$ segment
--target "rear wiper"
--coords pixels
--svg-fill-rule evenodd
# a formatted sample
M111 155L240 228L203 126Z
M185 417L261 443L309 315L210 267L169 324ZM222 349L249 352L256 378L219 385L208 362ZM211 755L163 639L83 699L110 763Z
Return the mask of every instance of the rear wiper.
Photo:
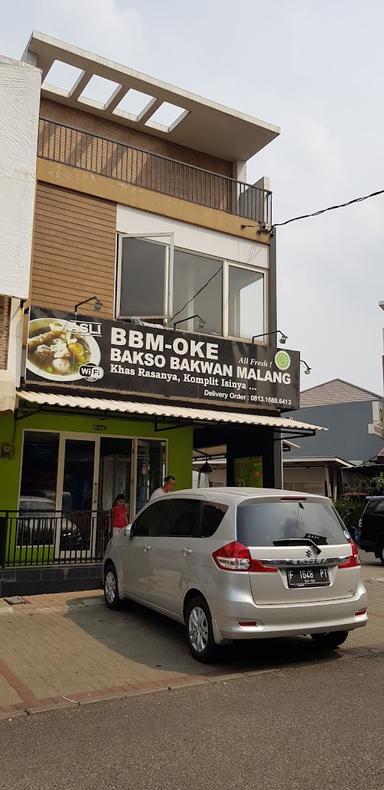
M274 546L287 546L294 545L296 546L307 545L311 546L316 553L319 554L321 553L321 549L319 547L312 539L308 538L288 538L284 539L274 540L273 543Z

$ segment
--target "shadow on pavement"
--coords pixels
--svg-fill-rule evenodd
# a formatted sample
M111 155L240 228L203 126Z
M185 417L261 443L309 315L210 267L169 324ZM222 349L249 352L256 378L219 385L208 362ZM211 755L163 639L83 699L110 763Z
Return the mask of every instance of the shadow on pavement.
M309 637L237 641L220 649L219 659L213 664L207 665L201 664L190 656L185 637L183 626L167 618L133 602L125 602L123 610L115 612L107 609L102 598L93 600L92 605L83 605L83 598L71 600L67 616L80 628L99 643L129 660L153 669L159 669L179 674L193 675L232 674L230 673L281 668L294 665L335 661L342 657L340 653L321 652Z

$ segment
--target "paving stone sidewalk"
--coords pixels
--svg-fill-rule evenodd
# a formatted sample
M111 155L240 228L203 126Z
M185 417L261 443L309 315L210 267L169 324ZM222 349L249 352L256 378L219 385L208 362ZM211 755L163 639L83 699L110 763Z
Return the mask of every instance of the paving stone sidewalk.
M129 604L122 612L110 612L105 606L100 590L77 593L66 593L23 597L22 602L12 605L0 598L0 718L28 715L52 708L83 704L88 702L207 682L238 674L273 670L288 664L352 658L369 653L384 652L384 567L372 563L362 568L369 595L369 622L368 627L354 631L336 655L320 656L315 653L311 640L303 639L238 643L224 652L219 664L206 666L200 665L189 655L181 626L139 606Z

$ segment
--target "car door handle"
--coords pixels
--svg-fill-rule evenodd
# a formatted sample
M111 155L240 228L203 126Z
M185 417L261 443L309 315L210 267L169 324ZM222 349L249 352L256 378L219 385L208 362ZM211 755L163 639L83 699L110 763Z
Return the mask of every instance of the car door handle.
M149 544L145 544L143 548L144 552L150 551L151 547Z
M186 556L191 554L192 553L192 549L188 547L184 547L181 551Z

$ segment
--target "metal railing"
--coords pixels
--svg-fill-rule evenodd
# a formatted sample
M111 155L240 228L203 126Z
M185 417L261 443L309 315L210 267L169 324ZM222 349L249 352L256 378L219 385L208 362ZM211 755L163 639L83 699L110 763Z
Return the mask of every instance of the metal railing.
M133 147L68 126L44 119L39 120L38 157L64 164L126 183L192 202L207 207L220 210L252 220L268 224L272 224L272 193L240 181L144 150Z
M59 511L23 510L7 511L0 511L0 567L26 567L46 565L92 563L101 561L107 544L112 534L110 512L96 511L67 512Z

